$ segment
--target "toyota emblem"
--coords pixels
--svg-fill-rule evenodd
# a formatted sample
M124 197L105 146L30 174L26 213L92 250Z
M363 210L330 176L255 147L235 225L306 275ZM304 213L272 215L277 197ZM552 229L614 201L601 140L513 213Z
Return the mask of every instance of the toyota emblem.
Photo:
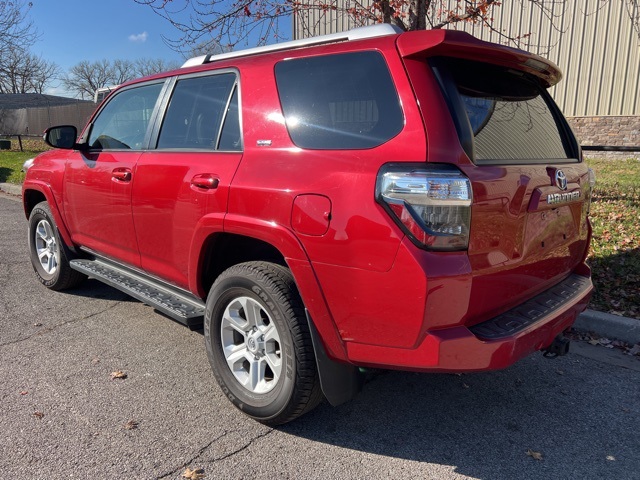
M562 170L558 169L555 174L555 182L558 188L562 190L566 190L567 186L567 179L565 174Z

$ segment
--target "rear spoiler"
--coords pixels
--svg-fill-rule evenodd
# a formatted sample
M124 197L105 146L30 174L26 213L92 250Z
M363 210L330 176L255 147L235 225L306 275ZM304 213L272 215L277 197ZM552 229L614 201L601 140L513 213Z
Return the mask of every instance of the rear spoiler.
M561 80L562 74L557 65L550 61L539 56L525 51L480 40L467 33L458 31L440 29L436 30L406 32L398 36L396 44L401 57L414 58L423 58L437 56L444 56L461 58L476 61L480 61L515 69L529 73L538 77L546 88L553 86Z

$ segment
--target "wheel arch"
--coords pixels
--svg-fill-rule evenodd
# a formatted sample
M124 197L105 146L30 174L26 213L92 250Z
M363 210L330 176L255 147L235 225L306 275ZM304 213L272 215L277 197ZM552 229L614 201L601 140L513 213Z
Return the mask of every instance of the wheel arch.
M34 207L40 202L45 201L48 203L51 213L54 218L59 233L67 247L73 250L73 243L70 235L51 189L47 184L39 182L31 182L23 186L22 198L24 213L28 220Z
M236 264L251 261L266 261L282 265L290 269L299 292L305 306L311 315L329 356L333 359L347 361L346 350L329 310L325 298L310 261L302 245L292 231L281 225L235 215L227 215L222 223L220 218L206 217L201 222L192 241L191 256L189 268L189 282L190 290L202 298L206 297L213 282L226 269Z

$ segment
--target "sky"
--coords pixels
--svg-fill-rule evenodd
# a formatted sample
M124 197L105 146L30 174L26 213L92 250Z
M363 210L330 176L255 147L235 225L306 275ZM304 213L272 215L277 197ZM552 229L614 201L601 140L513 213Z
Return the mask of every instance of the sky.
M138 4L131 0L32 0L33 6L30 11L30 16L40 34L40 39L32 48L32 52L43 56L59 65L63 72L83 60L94 61L105 59L111 60L120 59L134 60L141 57L152 58L162 58L168 61L173 60L180 63L184 60L181 54L174 51L163 42L162 35L171 38L177 38L177 31L170 23L154 13L150 7ZM65 90L59 85L49 89L47 93L65 96Z

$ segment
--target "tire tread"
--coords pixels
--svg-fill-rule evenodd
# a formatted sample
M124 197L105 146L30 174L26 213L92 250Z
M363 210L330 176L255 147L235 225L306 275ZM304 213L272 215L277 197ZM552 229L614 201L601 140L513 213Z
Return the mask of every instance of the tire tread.
M48 202L44 201L37 204L31 212L29 220L30 227L29 232L30 237L33 234L32 229L32 219L34 215L40 214L48 220L55 232L57 242L60 247L60 257L58 275L51 280L47 280L40 276L34 264L34 272L38 280L49 289L56 291L61 291L73 288L82 283L88 276L71 268L69 262L72 253L62 240L59 234L58 229L50 209ZM29 243L33 240L29 238Z
M296 386L288 405L274 418L267 419L255 418L263 423L272 426L283 424L293 420L315 408L324 398L320 385L309 327L307 323L305 309L292 276L289 269L281 265L263 261L253 261L234 265L221 274L213 285L212 290L221 282L230 277L241 276L254 278L264 285L269 287L269 292L279 304L285 315L294 321L288 322L293 342L296 361L296 377L294 381Z

